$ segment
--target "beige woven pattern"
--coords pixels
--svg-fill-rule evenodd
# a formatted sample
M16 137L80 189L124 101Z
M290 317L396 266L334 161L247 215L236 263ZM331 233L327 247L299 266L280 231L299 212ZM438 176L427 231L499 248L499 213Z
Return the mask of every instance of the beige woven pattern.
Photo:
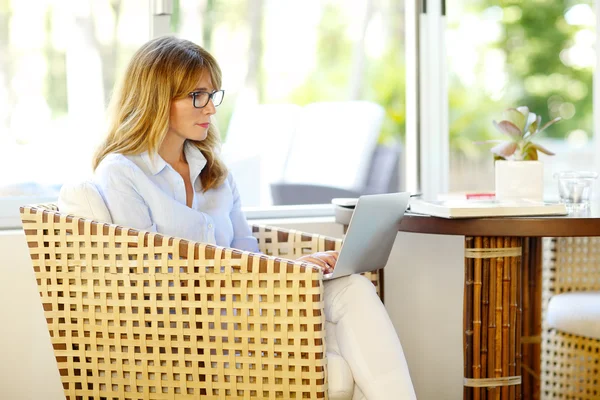
M320 272L300 263L176 239L71 217L26 206L22 211L22 218L53 345L67 399L86 398L153 399L198 398L325 398L327 393L324 339L323 286Z
M600 341L579 336L564 333L544 326L542 342L542 399L600 399ZM543 299L544 313L551 295L574 291L600 291L600 238L580 237L582 238L547 238L544 244L545 251L543 281Z
M306 264L289 260L304 254L340 248L340 240L294 231L287 231L261 226L252 227L263 255L218 247L58 214L55 204L46 204L35 207L21 207L21 216L59 370L67 399L170 399L191 398L222 399L327 398L323 290L322 273Z
M521 239L516 237L465 237L464 357L464 399L521 399L521 394L521 303L520 283L521 277Z

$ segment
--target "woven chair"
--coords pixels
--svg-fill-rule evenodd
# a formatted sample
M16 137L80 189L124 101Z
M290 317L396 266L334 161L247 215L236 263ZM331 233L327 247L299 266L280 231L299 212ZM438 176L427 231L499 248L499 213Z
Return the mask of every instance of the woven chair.
M324 339L325 325L322 273L308 264L290 260L304 254L340 248L341 240L262 226L252 226L262 254L255 254L126 228L61 214L53 204L21 207L21 216L56 359L67 399L166 399L189 398L223 399L328 398L327 362ZM372 280L377 280L377 273L367 274Z
M579 238L546 238L544 245L545 251L543 277L543 312L541 386L542 399L600 399L600 238Z

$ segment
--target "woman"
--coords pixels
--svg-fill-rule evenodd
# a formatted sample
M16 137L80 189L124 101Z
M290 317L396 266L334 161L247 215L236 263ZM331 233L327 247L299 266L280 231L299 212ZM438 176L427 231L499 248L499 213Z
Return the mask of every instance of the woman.
M148 42L137 51L127 69L121 85L114 95L111 104L111 120L108 135L96 154L93 164L95 171L94 180L108 208L114 223L173 236L256 252L258 247L241 210L240 199L234 181L216 152L220 140L211 120L223 98L220 69L213 57L202 48L188 41L170 37L162 37ZM368 399L406 399L415 397L402 349L390 320L371 283L362 276L356 275L325 282L325 308L326 318L336 338L340 354L349 364L356 384ZM319 266L327 272L335 266L337 252L323 252L299 258Z

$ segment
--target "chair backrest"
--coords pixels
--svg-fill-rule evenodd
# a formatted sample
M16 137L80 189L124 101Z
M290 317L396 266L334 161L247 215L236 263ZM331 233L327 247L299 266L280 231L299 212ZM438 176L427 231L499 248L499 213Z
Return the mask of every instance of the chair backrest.
M400 191L400 162L401 148L400 144L396 143L391 145L378 145L372 155L370 163L365 187L361 194L391 193Z
M384 108L375 103L364 101L347 101L343 102L324 102L312 103L304 106L297 130L292 141L282 181L290 183L307 183L325 186L334 186L342 189L360 191L365 188L370 161L378 140L385 113Z
M236 180L241 197L244 206L256 206L270 204L270 192L269 183L281 180L284 175L286 160L297 125L303 107L293 104L258 104L236 108L229 124L223 148L223 158Z
M564 237L545 240L545 249L547 253L544 264L545 272L545 283L550 295L578 291L600 291L600 238L596 237Z
M254 176L255 188L247 187L240 191L244 205L263 205L270 204L271 192L269 186L274 183L309 184L335 187L346 190L362 192L367 184L370 164L380 132L385 112L380 105L365 101L314 102L302 107L291 104L262 104L236 109L231 120L223 149L223 155L234 176L249 175Z
M300 263L133 230L58 213L54 205L40 207L21 207L21 215L39 290L60 374L67 399L92 398L149 399L201 398L211 399L242 398L325 398L327 389L324 337L323 286L320 273ZM300 253L318 241L307 237L304 245L291 243L295 235L283 235L289 244L270 248L271 253ZM278 238L280 234L262 230L263 243ZM325 248L340 245L334 241L322 241Z
M293 104L258 104L254 105L236 108L229 124L223 148L225 154L229 153L249 155L261 155L268 167L265 172L269 181L279 179L283 176L283 171L287 154L292 142L302 110L301 106Z
M556 238L544 238L543 282L542 287L542 309L544 318L549 301L553 295L570 292L600 291L600 237L558 237Z
M585 332L593 332L593 326L598 326L598 321L594 319L592 301L580 311L572 304L569 308L569 300L551 304L551 300L554 296L568 293L587 292L592 299L600 289L600 237L555 237L543 239L543 269L541 273L542 280L541 355L540 391L542 398L555 399L598 399L600 393L598 383L599 372L598 357L600 350L600 341L592 337L580 336ZM568 329L575 327L575 331L562 331L561 326ZM572 313L572 317L566 316L567 311ZM539 293L534 293L535 297L539 297Z

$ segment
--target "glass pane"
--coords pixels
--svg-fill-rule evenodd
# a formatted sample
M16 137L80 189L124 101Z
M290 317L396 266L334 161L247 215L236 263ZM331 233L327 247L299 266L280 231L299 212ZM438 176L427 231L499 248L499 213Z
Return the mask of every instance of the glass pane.
M174 29L177 35L191 40L205 47L215 55L222 69L225 98L217 113L217 119L224 141L224 157L234 175L246 206L292 203L329 203L332 197L350 197L370 191L398 190L398 163L403 136L405 114L403 0L374 1L314 0L303 1L253 0L205 1L180 0L175 2ZM279 183L275 194L270 191L271 183Z
M66 181L83 179L91 174L91 156L104 130L105 108L116 77L120 74L134 51L149 38L149 2L145 0L90 0L54 1L42 0L20 1L0 1L0 121L0 197L0 201L17 196L33 196L37 198L56 197L61 184Z
M492 145L477 145L475 141L507 138L495 129L492 122L502 120L502 111L510 107L525 106L542 117L542 123L561 116L561 121L540 134L537 143L554 152L555 156L539 155L544 164L544 180L545 198L557 199L557 183L552 179L553 172L569 169L595 169L594 153L592 79L595 66L594 42L596 33L595 13L592 1L563 1L527 2L484 0L448 0L448 26L446 39L449 64L449 88L451 163L450 185L451 191L494 191L493 157L490 151Z

